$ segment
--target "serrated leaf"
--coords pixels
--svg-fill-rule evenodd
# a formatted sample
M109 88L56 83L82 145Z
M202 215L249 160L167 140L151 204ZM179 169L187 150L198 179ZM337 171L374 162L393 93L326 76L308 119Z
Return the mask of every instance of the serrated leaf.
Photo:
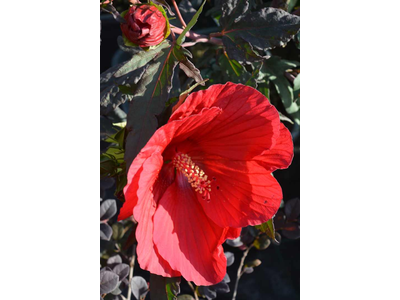
M226 28L228 27L233 23L240 21L240 19L244 17L250 6L250 2L255 2L252 0L227 0L222 3L221 7L222 13L221 17L219 20L220 24L222 28Z
M293 38L300 28L300 17L288 13L283 10L269 7L263 8L257 11L247 13L244 17L238 18L236 22L227 22L222 31L222 40L231 59L235 59L240 62L245 61L254 60L254 56L258 56L261 60L265 55L259 51L263 52L276 47L283 46Z
M264 233L266 233L268 237L269 237L273 240L275 240L275 230L274 226L273 219L271 219L266 222L260 225L257 225L254 227Z
M100 275L100 293L103 294L109 293L113 291L118 285L119 279L118 275L110 271L105 270L101 270Z
M101 10L102 10L109 13L113 16L115 20L121 23L126 23L126 20L123 18L112 4L113 3L110 3L106 4L102 4L101 6Z
M133 92L132 87L137 84L147 69L147 64L154 59L165 49L169 47L168 41L164 41L155 48L146 51L142 49L139 50L135 49L135 53L131 59L109 69L101 74L100 81L101 85L100 86L101 91L100 96L101 114L106 115L112 110L116 108L121 104L132 100L133 96Z
M166 103L170 97L170 91L172 87L172 80L174 73L174 69L181 60L186 58L182 47L173 44L168 48L163 49L155 59L149 65L137 86L135 94L130 106L127 121L126 132L127 134L126 139L125 158L127 170L135 157L145 145L157 128L158 124L157 116L165 109ZM169 43L167 40L165 42Z
M181 58L179 65L182 71L184 71L187 76L194 79L195 81L199 83L203 82L203 79L200 73L199 69L196 68L192 62L188 60L186 56L185 56ZM200 85L203 85L204 87L204 83Z
M112 75L125 63L123 63L109 69L101 74L100 93L100 115L106 115L110 114L113 110L117 109L120 105L131 100L133 96L131 94L127 94L120 90L119 86L134 86L140 80L146 68L146 66L128 73L121 77L116 77Z
M176 42L178 45L182 45L182 44L185 40L185 34L189 31L190 31L192 27L196 24L197 20L203 9L203 7L206 2L206 0L204 0L204 1L196 13L191 20L184 29L177 39Z

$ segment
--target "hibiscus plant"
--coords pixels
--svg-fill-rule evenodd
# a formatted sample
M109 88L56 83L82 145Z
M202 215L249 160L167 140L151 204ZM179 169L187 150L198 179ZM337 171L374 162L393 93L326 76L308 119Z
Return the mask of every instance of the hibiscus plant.
M249 299L240 295L240 278L255 275L258 269L269 266L250 253L281 246L282 241L299 239L299 200L296 188L282 182L296 174L289 169L297 155L300 118L300 69L299 58L300 36L300 0L234 0L174 1L104 0L99 3L102 15L112 16L114 24L119 26L114 42L119 45L110 65L100 75L101 152L100 157L101 179L100 228L100 299ZM268 299L258 292L251 299ZM103 44L110 40L101 38Z

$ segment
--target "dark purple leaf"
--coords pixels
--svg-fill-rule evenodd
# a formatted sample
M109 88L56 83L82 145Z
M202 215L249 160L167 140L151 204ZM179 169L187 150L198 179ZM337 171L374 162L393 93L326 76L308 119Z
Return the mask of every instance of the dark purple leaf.
M245 16L246 12L249 10L250 2L253 2L253 0L224 0L221 7L222 13L221 17L219 20L220 24L222 28L228 28L232 23L236 23Z
M232 239L234 240L228 239L226 240L226 244L232 247L239 247L243 245L242 241L241 243L241 238L239 237L235 239Z
M112 268L116 265L122 263L122 259L120 255L116 255L109 257L107 260L107 265Z
M134 276L131 281L130 284L132 292L135 298L138 300L142 299L147 294L148 290L148 286L146 280L142 277L138 276Z
M227 267L231 266L234 262L235 258L233 253L231 252L225 252L225 254L227 261Z
M118 285L119 279L118 275L110 271L105 270L101 270L100 275L100 294L104 294L112 292Z
M123 18L112 4L113 3L107 3L109 4L105 4L101 5L101 10L102 10L109 13L113 16L115 20L121 23L126 23L126 20Z
M121 263L114 266L113 271L115 273L119 276L119 281L121 281L126 278L129 274L129 265L122 263Z
M209 300L210 299L215 299L217 296L217 292L211 289L207 286L199 286L198 288L198 292L204 297Z
M102 202L100 208L100 220L103 221L108 220L114 216L117 212L117 209L115 200L111 199L110 199Z
M107 240L108 242L111 238L113 232L111 227L107 224L105 223L101 223L100 226L100 239Z
M298 218L300 214L300 200L299 198L295 198L286 202L284 207L285 215L286 215L287 221L292 221Z
M269 7L270 8L263 8L257 11L248 13L243 17L236 18L237 21L231 21L224 23L222 33L222 39L228 53L229 58L242 62L250 60L251 61L258 56L260 61L267 50L284 45L291 40L298 31L300 27L300 18L283 10ZM242 6L243 9L247 6ZM235 46L237 50L235 52Z

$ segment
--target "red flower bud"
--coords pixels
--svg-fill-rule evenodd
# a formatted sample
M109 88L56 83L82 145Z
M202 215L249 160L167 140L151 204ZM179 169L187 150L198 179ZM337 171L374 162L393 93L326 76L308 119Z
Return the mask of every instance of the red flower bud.
M121 24L121 30L126 38L133 43L141 47L147 47L160 44L169 34L169 24L160 6L144 4L142 5L134 5L128 10L124 16L127 23Z

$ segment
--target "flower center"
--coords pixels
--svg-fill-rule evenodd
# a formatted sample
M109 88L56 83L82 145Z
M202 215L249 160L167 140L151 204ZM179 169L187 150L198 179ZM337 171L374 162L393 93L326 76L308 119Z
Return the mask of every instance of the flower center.
M192 162L191 158L187 154L179 153L173 158L173 164L176 169L183 173L183 175L187 178L190 185L194 188L197 193L204 195L201 197L205 200L209 201L210 199L211 186L211 182L208 177L203 170L199 168L196 164Z

